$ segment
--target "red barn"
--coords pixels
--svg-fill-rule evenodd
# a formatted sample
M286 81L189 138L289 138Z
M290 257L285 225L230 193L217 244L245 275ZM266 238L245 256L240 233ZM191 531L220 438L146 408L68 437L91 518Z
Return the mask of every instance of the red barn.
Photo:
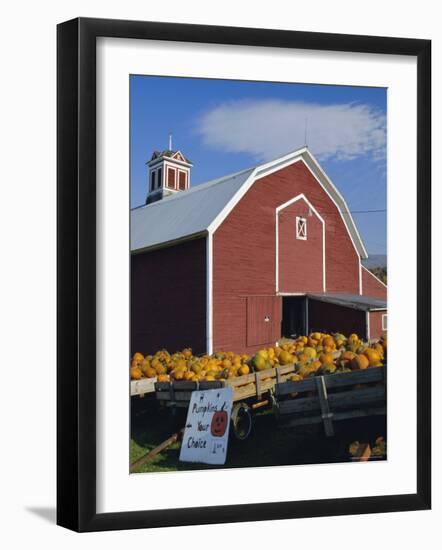
M386 327L386 286L360 263L368 256L366 250L344 199L306 147L275 160L189 189L191 164L180 151L155 152L149 164L149 188L146 205L131 210L131 351L153 352L164 347L173 351L190 345L196 353L213 352L218 350L251 353L264 346L273 345L280 337L319 331L355 332L366 338L378 338Z

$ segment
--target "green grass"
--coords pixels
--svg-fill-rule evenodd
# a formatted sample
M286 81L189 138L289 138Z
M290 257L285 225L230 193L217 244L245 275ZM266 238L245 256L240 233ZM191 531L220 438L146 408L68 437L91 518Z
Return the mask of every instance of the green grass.
M340 462L349 460L348 447L351 442L357 439L361 441L373 441L377 435L386 435L384 418L370 418L336 424L336 436L331 438L324 437L322 426L297 428L282 428L274 417L268 410L255 414L252 433L246 441L237 441L231 433L226 464L221 468L252 467ZM130 444L130 462L132 463L160 444L183 426L185 421L185 414L181 413L174 417L169 410L160 409L154 399L150 396L142 398L133 398L131 405L132 437ZM185 470L198 470L220 468L220 466L179 462L180 442L176 442L158 455L151 461L140 466L135 472L163 472Z

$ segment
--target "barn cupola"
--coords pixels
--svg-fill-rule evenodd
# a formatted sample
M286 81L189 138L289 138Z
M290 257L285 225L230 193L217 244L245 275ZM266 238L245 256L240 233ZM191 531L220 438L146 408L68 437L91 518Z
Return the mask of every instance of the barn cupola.
M154 151L150 160L146 163L148 167L148 191L146 201L147 204L160 200L167 196L188 190L190 185L190 170L193 165L183 154L180 150L173 150L172 141L172 137L170 134L169 139L169 149L161 151Z

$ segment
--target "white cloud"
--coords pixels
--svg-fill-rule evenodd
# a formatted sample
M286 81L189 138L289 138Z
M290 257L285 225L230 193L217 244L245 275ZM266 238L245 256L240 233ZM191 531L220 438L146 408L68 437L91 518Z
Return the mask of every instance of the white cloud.
M350 160L362 155L371 155L374 159L385 158L386 136L386 123L385 114L368 105L355 103L325 105L312 103L276 100L246 100L227 102L214 107L202 115L198 122L197 130L206 146L226 152L235 152L250 153L259 161L266 161L304 145L305 141L305 129L307 120L307 140L309 148L321 160L332 158L340 160Z

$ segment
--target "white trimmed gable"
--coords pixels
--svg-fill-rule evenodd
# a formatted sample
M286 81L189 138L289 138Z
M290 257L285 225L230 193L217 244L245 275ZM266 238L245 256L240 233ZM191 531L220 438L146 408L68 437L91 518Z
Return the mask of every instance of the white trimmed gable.
M131 210L131 251L137 251L160 246L173 241L185 240L196 234L213 234L241 199L256 181L270 174L297 162L303 162L328 195L339 212L355 249L360 258L365 259L368 255L345 200L322 169L310 151L305 147L272 161L238 173L230 175L176 194L161 201Z

